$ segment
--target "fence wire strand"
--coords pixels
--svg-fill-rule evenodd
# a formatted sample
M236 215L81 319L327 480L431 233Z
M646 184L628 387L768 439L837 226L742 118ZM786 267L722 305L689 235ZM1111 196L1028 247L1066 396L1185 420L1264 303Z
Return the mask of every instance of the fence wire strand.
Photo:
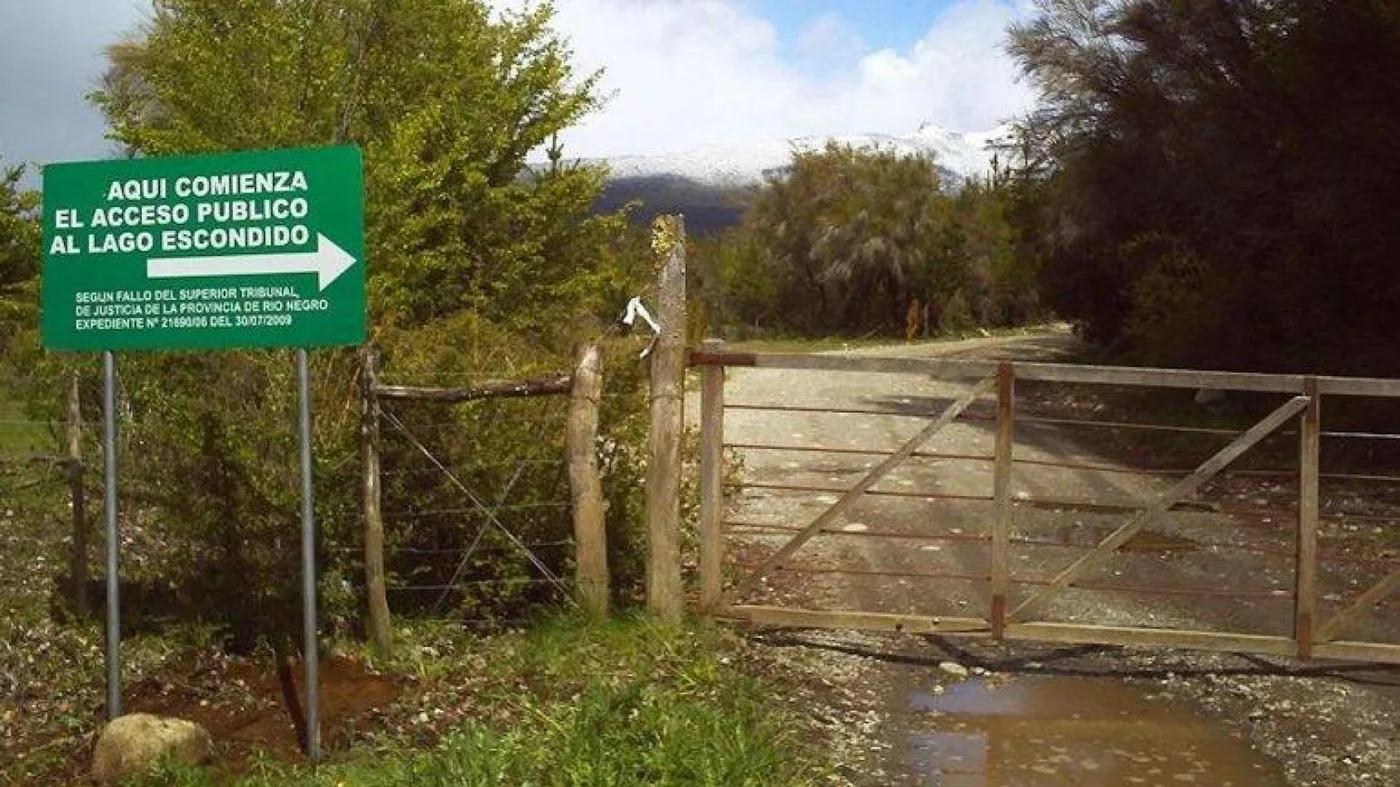
M578 602L574 599L565 582L557 575L520 539L497 518L494 512L464 484L452 470L435 456L406 426L392 411L383 408L382 413L385 420L406 438L412 446L422 454L449 479L452 484L469 500L474 508L483 512L487 519L487 524L493 525L511 542L520 550L523 555L550 584L560 591L571 605L578 607ZM480 539L486 528L484 523L472 547Z

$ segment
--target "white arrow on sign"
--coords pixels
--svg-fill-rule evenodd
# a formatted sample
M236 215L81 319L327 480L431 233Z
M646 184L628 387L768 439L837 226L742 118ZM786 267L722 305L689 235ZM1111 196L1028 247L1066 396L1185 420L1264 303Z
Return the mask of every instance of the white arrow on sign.
M147 278L199 277L241 275L271 275L305 273L317 273L320 290L324 290L355 263L355 258L321 233L317 233L317 250L308 252L297 252L167 258L153 258L147 260Z

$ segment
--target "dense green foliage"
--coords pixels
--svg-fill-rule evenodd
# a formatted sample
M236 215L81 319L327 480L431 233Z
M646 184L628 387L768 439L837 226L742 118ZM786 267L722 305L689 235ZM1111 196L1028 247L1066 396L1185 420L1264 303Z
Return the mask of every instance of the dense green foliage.
M905 333L911 305L925 333L1023 321L1036 307L1026 276L1018 275L1004 189L995 177L990 184L973 181L949 194L931 157L861 149L832 144L820 151L795 153L791 172L770 179L754 198L741 226L697 252L701 267L700 289L709 320L722 326L804 333Z
M1394 3L1377 0L1041 0L1037 19L1013 29L1012 50L1041 90L1041 105L1024 126L1030 191L1046 202L1024 211L1029 249L1043 258L1045 294L1058 312L1081 321L1089 335L1148 362L1376 374L1400 374L1400 365L1383 340L1400 330L1400 279L1393 273L1400 246L1393 213L1400 200L1400 159L1394 153L1400 118L1400 16Z
M25 168L0 166L0 357L4 353L10 338L23 325L33 323L36 313L37 277L40 243L40 228L37 215L38 194L21 190L20 183Z
M550 28L550 5L501 14L480 0L426 0L414 3L235 0L157 0L148 24L109 50L110 67L93 99L109 118L110 136L134 156L352 143L364 151L371 334L384 348L386 382L451 386L570 368L574 342L597 335L598 316L612 316L640 266L620 217L590 211L605 176L599 168L565 165L553 138L598 105L593 77L573 73L564 44ZM282 640L299 625L294 366L287 352L131 353L119 359L123 508L139 534L125 576L166 590L144 613L194 616L222 624L241 650L263 635ZM524 542L559 542L571 532L562 471L560 401L481 402L459 407L402 407L400 414L419 440L455 471L454 482L400 435L386 430L386 506L392 513L431 510L434 516L391 520L391 581L398 585L466 582L482 591L447 598L472 616L509 614L538 597L536 572L493 524L475 559L458 567L458 551L472 544L487 520L475 503L516 506L496 519ZM322 535L323 589L332 621L354 626L358 608L358 360L348 351L325 351L313 355L317 512ZM38 229L12 195L5 180L1 252L0 305L15 291L31 311L5 360L37 418L61 420L64 383L71 368L84 369L87 412L97 412L91 363L40 352L32 313ZM610 378L604 464L620 497L635 494L639 376L629 369ZM617 545L629 546L630 499L616 499L608 510ZM552 163L523 177L528 153L550 148ZM541 555L557 573L568 574L567 549ZM401 612L439 598L395 597ZM549 472L516 473L549 459Z
M468 308L493 320L518 321L522 305L564 304L566 313L605 269L603 251L617 220L590 215L589 206L601 187L604 173L596 168L554 166L522 180L526 156L595 107L594 79L575 76L563 44L549 29L550 6L494 20L488 4L474 0L435 0L411 3L236 0L159 0L147 30L112 49L112 66L95 98L110 120L113 137L133 153L150 155L353 142L363 149L366 165L367 237L374 314L412 325ZM550 324L535 317L531 327Z

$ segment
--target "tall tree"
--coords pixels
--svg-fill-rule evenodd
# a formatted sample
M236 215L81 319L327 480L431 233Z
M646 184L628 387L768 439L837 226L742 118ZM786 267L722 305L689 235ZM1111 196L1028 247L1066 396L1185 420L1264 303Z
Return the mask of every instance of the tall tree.
M1400 121L1400 12L1387 0L1040 0L1038 17L1012 30L1011 49L1041 91L1041 104L1022 126L1030 172L1052 204L1039 229L1048 245L1045 289L1061 313L1082 320L1091 334L1151 361L1261 369L1319 369L1394 374L1400 367L1373 339L1400 330L1400 316L1393 307L1400 285L1391 269L1400 245L1390 207L1400 198L1400 162L1392 153Z
M941 329L1002 322L1014 316L1011 305L1019 296L1011 270L1012 239L1004 210L1002 188L998 184L970 182L949 193L932 156L853 148L832 142L820 151L797 151L788 171L772 178L756 194L741 226L715 245L716 268L706 297L730 309L728 317L772 328L809 333L865 333L874 331L903 336L910 311Z
M366 163L368 260L374 313L408 325L467 309L504 321L521 319L524 304L545 305L577 300L583 279L604 274L597 263L617 221L590 213L605 176L599 168L553 165L525 177L526 157L597 106L596 76L575 74L564 42L551 31L552 7L546 3L526 12L496 12L481 0L349 0L158 0L147 27L110 49L111 66L95 99L111 122L111 136L134 154L149 155L352 142L363 147Z
M551 29L548 3L524 12L501 12L482 0L156 0L150 23L109 50L110 67L94 99L107 115L111 136L135 156L341 143L357 143L365 157L367 253L372 322L392 368L411 369L415 360L464 375L479 355L493 358L491 370L531 370L566 356L575 317L597 311L616 274L609 266L620 218L591 214L604 172L561 162L527 173L526 157L597 106L594 77L573 72L565 44ZM123 431L143 456L127 477L150 517L144 527L187 549L163 551L163 573L246 648L264 634L288 644L296 619L296 552L288 547L287 513L296 509L293 383L286 355L261 352L219 354L133 354L122 358L123 391L133 418ZM313 357L318 521L327 544L354 544L355 498L351 477L327 469L354 466L354 357L342 351ZM440 423L433 435L453 450L518 443L535 424L474 423L475 430L451 430L452 414L433 411ZM341 552L327 550L326 573L354 571ZM519 482L512 494L525 495L552 479ZM416 478L404 494L430 491L431 480Z
M940 190L939 173L932 158L881 151L863 151L831 142L823 151L795 153L790 172L772 180L756 200L747 219L772 265L788 280L783 309L798 324L814 330L867 329L902 324L905 305L912 292L910 279L916 267L928 267L939 251L937 229L947 217L948 205ZM945 261L939 285L956 287L962 274L951 261Z

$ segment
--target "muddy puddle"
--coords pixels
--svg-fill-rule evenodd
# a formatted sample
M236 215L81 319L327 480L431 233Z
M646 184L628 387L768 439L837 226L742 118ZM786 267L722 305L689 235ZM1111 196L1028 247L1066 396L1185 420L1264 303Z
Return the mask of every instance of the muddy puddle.
M1094 787L1207 785L1211 787L1259 787L1285 784L1279 768L1219 726L1109 679L1024 676L1005 679L971 680L946 686L940 693L917 691L910 695L912 716L908 760L918 784L952 787L1048 787L1055 784Z

